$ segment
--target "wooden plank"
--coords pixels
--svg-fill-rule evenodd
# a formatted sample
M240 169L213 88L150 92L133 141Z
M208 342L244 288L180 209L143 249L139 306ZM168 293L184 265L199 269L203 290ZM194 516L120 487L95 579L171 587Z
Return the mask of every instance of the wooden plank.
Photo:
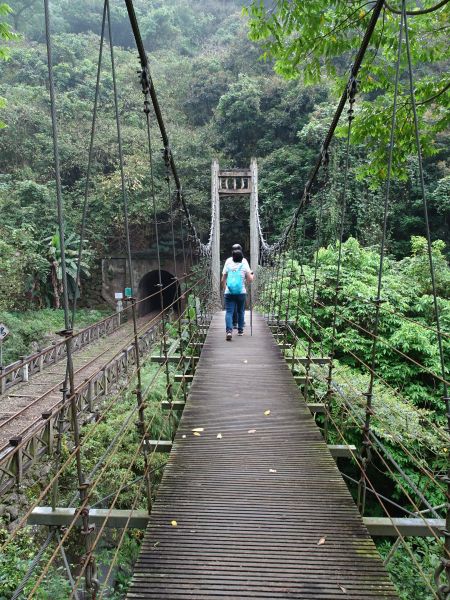
M192 382L194 375L190 374L176 374L174 377L174 381L177 382L184 382L188 383Z
M398 600L375 546L306 403L302 399L289 367L263 319L254 314L253 336L235 337L231 343L224 340L223 313L218 313L213 319L158 491L128 594L129 599L176 600L257 599L338 600L344 596L356 600Z
M166 440L150 440L149 443L151 451L162 453L163 452L170 452L172 449L172 445L173 445L172 441Z
M364 517L364 523L372 536L391 537L398 537L399 535L408 536L430 537L437 536L442 536L445 528L445 520L432 518L411 518L395 518L373 517Z
M307 405L309 409L312 414L325 414L326 412L326 408L324 404L322 403L307 403Z
M333 457L334 458L351 458L356 455L356 446L352 445L328 445L328 449Z
M297 384L298 385L302 385L306 384L307 380L310 384L312 380L313 379L303 376L294 376L294 379Z
M175 401L171 403L168 401L162 401L161 404L161 408L164 410L168 410L173 409L171 410L179 412L183 410L185 406L185 402L183 401Z
M199 356L184 356L183 359L179 356L167 356L167 362L172 363L177 363L184 364L184 362L189 362L193 360L194 362L199 360ZM151 357L151 361L161 364L164 364L166 361L165 357L157 355Z
M310 364L321 365L325 365L330 363L330 358L324 357L310 357L308 360L308 357L296 357L292 358L292 356L286 356L286 360L290 363L306 365L309 359Z
M89 509L89 523L92 525L101 526L106 523L105 527L114 528L123 528L125 527L143 529L147 526L149 519L148 513L144 510L140 510L96 509ZM33 525L58 526L67 526L73 522L77 508L57 508L53 511L51 507L36 507L28 517L28 524ZM80 516L75 522L79 526L82 525ZM130 523L127 524L128 518Z

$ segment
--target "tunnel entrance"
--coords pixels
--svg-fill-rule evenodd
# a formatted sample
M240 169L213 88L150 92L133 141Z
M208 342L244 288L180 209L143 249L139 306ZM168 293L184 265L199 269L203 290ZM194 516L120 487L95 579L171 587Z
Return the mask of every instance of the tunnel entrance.
M159 270L154 270L145 274L140 281L138 289L139 308L138 315L143 316L153 311L158 311L171 305L180 295L180 290L178 281L170 272L163 270L160 271L161 275L162 291L162 307L161 304L161 296L159 293ZM177 308L176 303L173 308Z

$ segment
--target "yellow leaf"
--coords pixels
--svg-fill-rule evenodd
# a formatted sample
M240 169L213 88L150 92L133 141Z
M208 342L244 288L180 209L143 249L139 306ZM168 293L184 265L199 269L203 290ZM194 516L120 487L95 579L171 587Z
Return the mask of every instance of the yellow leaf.
M200 437L202 435L197 431L196 431L192 434L195 436L196 436Z
M271 413L271 411L270 410L266 410L264 413L265 416L269 416Z
M249 432L247 433L252 434L256 432L256 429L251 429L247 431Z
M317 545L319 546L325 544L326 538L327 537L321 537L318 542Z
M361 10L359 14L359 16L361 19L364 18L365 14L366 14L364 10Z
M193 428L192 431L195 432L203 432L204 430L204 428L202 427L196 427L198 428Z
M218 434L217 435L217 439L222 439L222 434L220 433Z
M443 448L443 452L446 453L448 452L448 449L447 448Z
M171 524L173 527L177 527L177 525L178 525L176 520L172 520L171 523Z

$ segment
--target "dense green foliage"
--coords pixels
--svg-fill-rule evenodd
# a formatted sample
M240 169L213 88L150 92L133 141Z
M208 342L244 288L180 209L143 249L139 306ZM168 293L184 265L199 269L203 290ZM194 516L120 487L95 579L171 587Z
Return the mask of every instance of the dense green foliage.
M439 485L439 474L447 468L449 450L442 385L439 379L440 366L425 238L412 237L410 255L399 261L388 255L384 260L382 282L382 299L375 366L376 373L372 403L371 430L383 446L375 444L368 473L377 490L412 512L418 511L423 504L414 488L418 489L432 506L442 506L446 499ZM333 393L331 397L329 428L330 444L355 444L358 456L361 447L372 355L375 306L371 300L377 296L379 252L376 248L365 248L353 237L343 243L340 287L337 297L336 334L333 330L338 249L335 244L320 248L317 255L297 248L294 255L305 257L302 264L289 253L267 272L267 282L261 272L265 300L262 309L269 313L275 310L283 321L287 314L300 340L296 347L296 355L328 356L334 343ZM389 567L403 600L430 600L433 596L417 572L418 563L430 582L441 551L437 544L413 538L396 551ZM446 365L450 359L450 269L443 253L444 243L437 241L432 245ZM310 388L311 401L323 401L326 397L328 368L312 367L313 384ZM369 493L366 515L385 516L385 511L375 497ZM359 470L354 464L345 468L346 473L355 479L359 479ZM403 512L385 503L390 514L404 516ZM395 469L389 455L406 474L409 482ZM379 548L386 555L391 544L384 541ZM311 304L315 277L316 281L314 311ZM356 497L356 489L349 484Z
M350 2L279 0L269 13L264 2L253 2L248 17L242 14L241 0L173 0L134 0L155 83L183 185L196 224L204 239L209 231L210 161L218 156L221 166L247 166L252 155L257 157L260 175L260 209L266 237L271 241L283 230L298 202L346 80L347 70L370 16L366 5ZM291 314L298 305L301 326L318 340L315 350L329 350L337 250L335 246L342 192L347 183L346 239L336 345L336 377L355 407L353 416L344 411L337 398L333 409L350 442L361 443L359 422L364 413L364 398L354 390L367 389L368 377L361 363L370 360L373 308L368 299L375 296L387 146L399 18L386 12L379 23L360 77L350 152L348 182L344 181L346 121L342 122L331 149L330 163L314 190L315 201L307 208L306 251L310 255L322 203L322 247L319 252L317 323L309 321L309 293L301 276L302 268L310 289L313 276L312 263L300 268L299 251L289 263L295 282L290 295ZM7 362L45 342L44 334L62 328L61 312L17 313L29 307L58 306L61 283L59 241L56 232L55 192L42 3L37 0L11 0L12 13L0 3L0 59L4 59L0 84L1 121L6 125L0 133L0 318L15 332L5 345ZM448 458L439 430L444 412L436 379L429 372L439 369L425 250L422 200L417 179L417 162L411 140L411 111L403 98L398 116L383 290L384 297L377 368L383 379L376 382L374 430L421 490L425 485L416 462L439 472ZM99 43L102 2L52 0L54 62L70 280L75 295L75 259L80 230ZM429 205L443 327L450 329L449 221L448 104L445 46L447 9L409 20L422 140L425 152L425 185ZM123 1L111 2L133 252L155 247L148 161L136 52ZM103 257L124 254L124 226L109 52L104 53L83 267L80 298ZM85 445L83 462L92 468L135 404L135 396L129 396L112 411ZM95 493L95 502L110 494L110 480L131 482L143 470L141 457L129 472L129 457L136 450L137 434L133 429L107 469ZM247 210L241 202L222 202L222 246L240 240L248 251ZM399 551L390 566L406 600L424 600L425 590L415 587L416 573L406 551ZM165 241L168 201L158 131L152 121L158 216ZM130 535L119 559L124 565L116 576L116 595L122 597L138 541ZM4 570L15 571L13 586L27 566L29 533L24 533ZM152 396L148 417L154 419L155 438L169 433L156 406L163 394L161 385ZM385 474L379 479L399 502L410 506L400 483ZM414 541L428 573L436 562L437 548ZM64 597L60 574L51 572L51 596ZM137 487L130 486L120 495L117 506L129 507ZM73 471L61 481L65 500L73 493ZM99 318L98 312L80 313L77 326ZM432 485L426 493L438 505L442 495ZM405 95L407 83L404 56L402 60L401 91ZM102 550L106 564L112 555L110 546ZM407 447L411 457L399 450L399 440ZM154 373L150 368L144 376L145 384ZM416 362L406 361L399 352L410 355ZM285 286L280 311L288 297Z
M448 450L443 430L445 407L442 401L442 388L435 374L441 373L436 335L433 330L434 318L425 238L412 238L411 255L400 261L385 257L382 282L382 303L376 359L376 380L374 392L372 426L374 431L420 489L425 485L427 499L438 506L443 496L427 484L420 471L420 466L427 466L436 474L446 464ZM333 415L345 432L346 438L359 446L366 400L363 393L368 387L369 378L367 365L371 365L372 337L375 310L371 298L376 297L379 256L377 250L364 248L351 237L343 244L341 284L337 299L338 306L334 349L337 360L335 378L343 394L333 396ZM317 280L314 316L311 320L311 298L315 268L314 260L303 266L288 259L284 268L284 276L277 280L283 286L280 309L282 315L290 299L289 317L297 321L300 335L306 341L309 334L314 340L312 353L329 353L332 345L336 271L338 254L336 245L319 249L317 260ZM450 270L442 253L443 243L434 242L434 254L442 329L447 333L450 329ZM443 339L446 363L450 357L448 336ZM405 491L399 484L397 491L401 500L405 504ZM354 408L349 412L345 410L344 397ZM327 386L323 382L317 389L324 392ZM336 432L336 443L342 443L341 435ZM382 464L377 464L380 472L385 471ZM304 347L297 350L300 355L306 351Z
M301 0L279 0L273 9L267 10L262 0L253 0L250 11L251 16L250 29L252 39L262 42L265 58L275 58L275 70L286 77L300 77L307 83L318 83L324 78L333 80L340 93L348 76L348 66L353 61L369 22L372 12L368 5L355 0L347 2L320 0L305 2ZM359 168L361 176L384 180L386 175L385 150L389 137L389 128L394 86L395 63L398 47L399 17L385 7L379 19L358 78L360 92L363 98L357 111L354 126L355 141L367 145L369 160ZM438 11L408 18L408 35L415 74L415 90L422 135L421 142L425 155L436 155L439 151L439 144L446 143L449 121L449 75L444 71L448 58L447 45L449 10L448 4ZM408 161L415 149L412 113L408 103L409 81L407 74L407 54L403 45L399 91L401 96L396 133L397 147L400 151L395 154L394 171L405 180L409 178ZM419 3L420 8L427 8L436 4L433 0ZM406 3L408 10L416 8L418 2L410 1ZM444 131L447 135L436 144L437 138ZM428 63L433 63L433 68L423 68Z
M145 498L142 488L143 457L138 448L139 436L135 426L136 416L136 396L129 391L103 399L110 406L101 423L92 423L83 427L83 469L89 474L99 461L103 468L93 478L93 487L90 506L97 507L130 508L135 503L137 508L145 508ZM117 599L124 597L132 574L132 567L137 557L142 531L129 530L120 545L120 549L116 555L122 531L113 529L96 549L97 567L107 572L112 560L116 560L112 578L108 586L108 598ZM0 558L0 600L7 600L21 581L42 540L30 528L22 531L15 541ZM146 411L147 421L153 423L148 433L151 439L170 438L170 425L168 415L161 411L161 401L165 396L165 375L160 372L161 368L152 363L144 364L142 378L148 404ZM39 587L37 598L65 598L69 595L67 591L69 585L62 566L57 560L45 580L45 585ZM77 491L76 467L73 460L60 479L60 504L66 505ZM152 460L153 493L156 493L166 458L158 453ZM71 548L77 549L82 542L77 531L73 531L65 545L70 557ZM40 485L28 489L30 501L41 492ZM38 568L25 589L30 592L40 573ZM66 438L60 461L66 461L71 448L66 445ZM122 492L115 498L116 490L111 487L112 480L122 487ZM116 435L118 438L111 452L104 456L105 451ZM0 544L7 536L7 532L0 528ZM51 556L52 545L40 563ZM178 384L174 388L174 394L178 394ZM74 555L78 556L78 550L74 550ZM123 433L118 435L122 427Z
M20 312L14 311L9 312L0 310L0 322L5 323L10 330L10 335L5 341L3 347L3 360L5 365L15 361L20 357L40 350L50 345L52 341L62 339L55 333L64 329L64 315L62 310L44 309L38 312L30 310ZM103 318L107 313L101 310L85 309L80 309L77 314L76 328L80 329Z
M209 0L198 4L178 0L170 5L156 0L149 3L142 0L135 2L154 77L186 195L203 238L209 230L209 183L211 158L216 155L223 165L245 166L253 154L259 160L261 214L270 240L280 231L294 210L329 123L347 54L354 48L369 15L358 18L349 36L343 26L335 43L326 34L352 8L351 3L331 5L316 19L321 3L289 3L299 12L292 25L306 28L297 39L305 39L313 29L319 45L310 56L314 76L286 81L272 72L272 63L259 61L260 49L247 40L247 21L240 13L240 1ZM0 208L2 214L0 259L7 264L0 285L8 294L6 309L32 300L39 305L57 304L45 240L55 234L55 207L45 46L42 42L42 5L34 0L12 0L9 21L24 38L8 44L9 60L3 69L0 92L9 102L2 114L7 126L0 137ZM52 2L53 37L67 234L78 236L84 191L102 4L82 1L75 10L69 1ZM133 74L138 65L125 9L121 2L112 2L113 32L116 48L120 111L123 133L133 250L145 250L154 246L149 174L142 110L142 95ZM101 80L101 92L88 216L86 268L97 267L101 257L123 253L124 235L109 56L105 51ZM364 119L356 119L350 163L348 232L364 243L376 243L383 185L373 178L368 187L366 168L385 169L385 155L367 161L367 149L377 151L378 129L386 130L388 117L375 127L371 121L366 128L376 137L372 140L363 132ZM448 144L436 112L443 109L444 93L420 120L431 124L425 135L435 153L426 166L426 185L434 234L448 242ZM394 183L390 222L392 250L399 258L407 253L410 236L423 234L422 210L411 147L402 147L401 158L407 161L408 184ZM372 60L361 78L362 94L361 116L376 102L387 112L391 95L371 89L368 77L374 68L382 85L392 74L392 68L385 68L395 53L395 20L387 15L378 61ZM333 223L343 183L344 141L337 139L327 176L335 183L326 200L330 242L334 236ZM167 195L162 177L164 170L156 141L154 162L161 222L167 219ZM242 221L242 213L230 202L224 202L224 217L232 235L248 243L245 227L230 227L234 220ZM440 34L436 37L435 67L424 71L428 91L441 72ZM318 57L327 43L324 67L337 77L333 82L319 82ZM265 39L262 16L251 15L251 36L259 41ZM439 27L441 12L413 22L412 29ZM422 59L415 32L414 47L416 66ZM8 267L14 255L20 256L20 270ZM226 224L223 242L228 245ZM277 66L280 60L271 47Z

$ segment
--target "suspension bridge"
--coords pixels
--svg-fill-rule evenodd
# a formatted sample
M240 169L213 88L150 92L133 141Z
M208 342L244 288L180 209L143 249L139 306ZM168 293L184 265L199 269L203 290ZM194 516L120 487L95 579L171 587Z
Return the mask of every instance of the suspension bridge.
M346 178L358 74L382 10L389 10L383 0L374 1L369 24L355 57L347 83L293 216L280 237L272 245L265 239L258 206L258 170L256 160L239 169L220 169L217 159L211 163L211 226L206 244L201 241L183 190L131 0L125 1L140 60L140 74L151 186L148 199L154 210L156 284L136 286L128 221L128 204L109 2L104 1L99 54L99 74L105 46L110 54L127 253L123 284L131 290L124 310L82 331L75 331L76 299L70 307L64 261L64 206L60 174L49 1L44 0L65 316L61 342L9 366L0 375L0 494L27 484L27 474L50 458L53 470L43 487L1 542L5 552L29 525L43 541L11 598L36 597L57 564L66 571L71 598L106 598L113 587L121 550L129 530L145 530L127 598L297 598L302 599L399 598L386 568L400 545L409 555L426 598L450 598L450 554L449 471L433 450L426 459L408 448L376 401L382 387L401 400L403 396L377 370L377 355L386 344L379 330L383 315L393 309L383 299L383 272L397 106L392 109L376 298L359 299L371 317L365 325L343 315L340 307L347 203L346 188L342 190L337 262L327 283L318 278L322 204L319 211L313 256L306 257L304 209L326 183L326 170L336 127L346 113L347 153L343 168ZM250 297L257 310L246 315L247 334L226 344L220 300L220 205L233 195L250 197L250 263L257 276ZM431 331L439 350L440 373L393 347L407 365L413 363L442 391L442 417L450 420L450 404L445 356L450 335L441 328L425 193L411 63L408 59L411 104L414 120L434 307L432 324L414 323ZM154 178L155 124L162 142L175 278L163 278ZM365 362L353 348L347 351L365 377L355 383L342 367L336 341L343 326L363 332L371 348L371 362ZM122 410L120 424L88 470L86 449L110 414ZM97 76L78 265L81 260L86 221L89 217L89 193L100 81ZM439 562L426 572L408 537L428 537L440 551ZM450 443L448 427L409 404L410 414L435 433L444 449ZM400 10L396 78L398 82L402 51L409 57L408 16L404 1ZM96 557L108 528L117 532L112 559L100 573ZM110 468L125 441L133 440L133 449L118 479L110 479ZM372 539L377 536L396 538L388 555L383 561ZM374 469L395 482L397 495L376 486ZM326 285L330 301L325 323L318 316L324 301L321 286ZM417 478L405 473L399 453L413 465ZM383 441L374 423L389 429L390 445ZM66 550L69 542L80 550L72 565ZM67 495L68 472L75 482ZM110 493L98 496L106 481ZM127 395L135 400L122 404Z

